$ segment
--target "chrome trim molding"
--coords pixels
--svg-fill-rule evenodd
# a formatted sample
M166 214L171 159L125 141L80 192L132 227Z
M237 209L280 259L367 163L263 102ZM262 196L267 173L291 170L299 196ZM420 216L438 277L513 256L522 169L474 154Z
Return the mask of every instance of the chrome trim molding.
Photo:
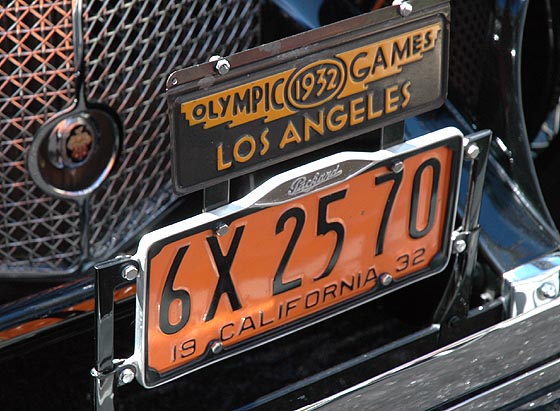
M320 410L325 411L347 409L352 409L401 410L429 409L446 405L460 404L483 390L489 390L536 369L547 362L555 360L558 355L558 339L560 335L560 299L555 299L550 303L496 325L406 364L364 382L330 397L300 409L300 411Z

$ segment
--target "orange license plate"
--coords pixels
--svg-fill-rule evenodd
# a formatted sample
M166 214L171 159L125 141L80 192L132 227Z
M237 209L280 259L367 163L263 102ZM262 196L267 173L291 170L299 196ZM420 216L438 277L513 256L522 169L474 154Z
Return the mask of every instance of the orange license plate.
M456 129L446 129L375 153L340 153L276 176L243 199L212 212L203 214L144 236L139 249L145 272L139 279L139 346L145 386L153 386L337 313L443 269L448 263L462 153L462 137Z

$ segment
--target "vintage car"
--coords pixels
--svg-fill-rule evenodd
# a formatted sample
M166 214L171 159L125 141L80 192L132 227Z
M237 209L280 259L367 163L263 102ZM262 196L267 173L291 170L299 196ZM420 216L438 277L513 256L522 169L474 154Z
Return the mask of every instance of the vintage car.
M35 409L80 410L182 409L203 410L497 409L550 410L559 408L560 258L558 175L560 116L560 5L553 0L167 0L5 0L0 8L0 232L0 356L2 367L0 407L5 410Z

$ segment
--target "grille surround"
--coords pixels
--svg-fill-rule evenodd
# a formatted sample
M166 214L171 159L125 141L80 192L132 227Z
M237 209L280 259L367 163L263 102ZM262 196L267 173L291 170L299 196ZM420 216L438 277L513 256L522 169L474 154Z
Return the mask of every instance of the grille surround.
M32 1L14 0L0 10L0 182L0 276L41 278L77 273L88 255L92 261L114 256L120 246L135 237L140 229L162 213L176 199L171 189L170 148L165 96L165 80L172 71L205 61L213 54L228 55L258 44L260 35L259 4L257 0L242 2L231 0L216 2L205 0L180 1L140 0L85 1L83 5L83 28L86 75L85 88L88 101L105 103L119 114L125 132L121 154L111 175L86 203L50 197L34 184L25 166L25 155L41 125L71 104L75 97L74 53L71 0Z

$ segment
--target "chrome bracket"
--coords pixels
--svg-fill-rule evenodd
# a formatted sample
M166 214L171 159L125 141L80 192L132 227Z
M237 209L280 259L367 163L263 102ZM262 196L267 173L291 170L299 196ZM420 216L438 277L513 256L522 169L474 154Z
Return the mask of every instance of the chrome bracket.
M450 278L441 300L435 312L433 322L451 327L458 321L467 317L469 309L472 286L472 275L477 261L478 245L480 229L478 224L479 219L483 189L492 135L491 130L485 130L466 137L464 141L464 157L470 163L468 179L467 197L462 215L462 224L460 228L453 232L451 244L455 259Z
M134 366L126 363L126 360L120 359L116 359L112 361L114 367L111 371L101 372L94 368L91 369L90 373L94 380L95 400L95 410L114 410L113 400L115 387L119 387L131 383L134 379L136 374L136 370Z
M459 230L453 231L452 236L452 250L453 254L461 254L467 250L468 238L470 233L465 231L460 228Z
M517 267L503 274L504 281L502 291L502 295L506 296L506 312L509 317L514 317L551 302L559 296L560 284L560 253L553 253L524 264Z
M90 371L94 381L93 388L93 394L94 410L99 411L114 411L114 394L117 387L132 382L136 374L136 368L125 360L114 359L114 291L120 287L135 279L140 271L140 264L130 256L121 256L114 259L98 264L94 266L95 276L95 320L96 360L95 367Z

